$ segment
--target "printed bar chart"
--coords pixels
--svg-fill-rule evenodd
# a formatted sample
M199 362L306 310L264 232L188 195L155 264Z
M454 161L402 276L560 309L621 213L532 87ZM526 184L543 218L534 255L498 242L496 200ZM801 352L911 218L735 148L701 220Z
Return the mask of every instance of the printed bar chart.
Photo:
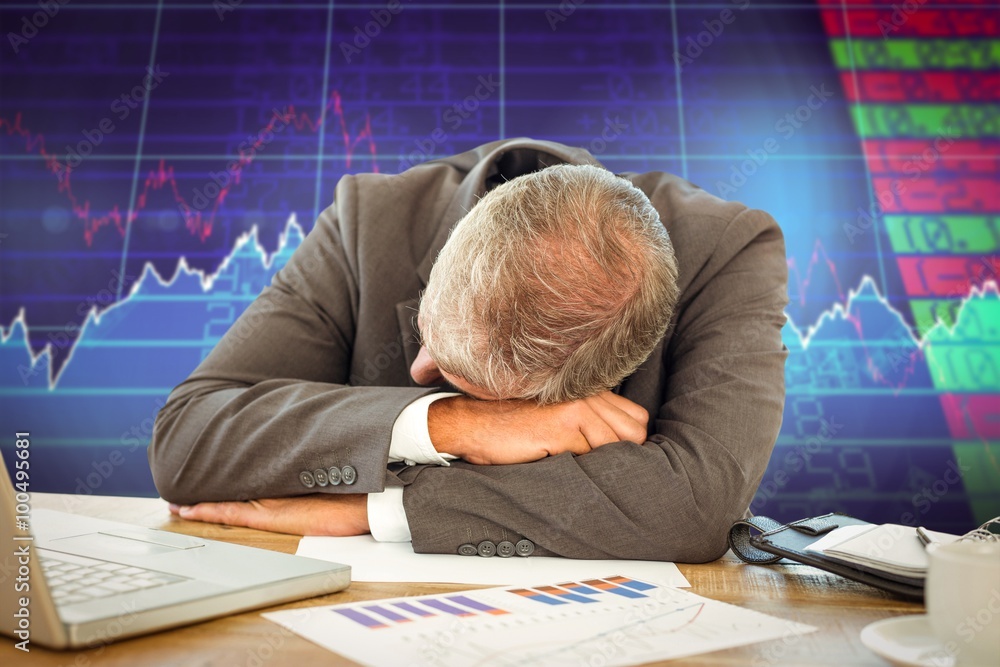
M498 587L472 591L349 604L265 613L265 617L318 644L366 665L396 664L400 655L412 656L412 664L458 667L485 665L543 664L549 667L575 667L582 664L613 636L619 650L607 656L606 665L626 665L683 656L780 637L801 636L816 628L718 602L657 583L618 575L601 578L524 587ZM448 651L440 651L442 636L448 637Z
M567 589L556 586L539 586L536 590L548 595L556 596L554 599L572 602L585 603L589 604L598 602L598 600L585 596L576 594Z
M369 605L364 607L365 610L379 615L393 622L403 623L413 620L403 615L395 612L388 608L377 605Z
M447 600L463 605L468 608L491 615L504 615L510 613L504 610L499 609L462 595L448 596Z
M495 602L493 597L484 598L473 593L424 596L384 602L346 605L331 608L331 610L358 625L370 629L383 629L391 625L447 618L498 617L511 615L518 612ZM657 589L658 585L618 575L610 577L579 582L575 581L529 588L515 587L504 589L504 593L520 599L547 606L574 604L594 604L619 602L623 599L634 600L647 598L649 593ZM521 609L521 613L528 611L530 607Z
M607 592L624 597L635 599L648 597L646 595L632 588L621 585L604 580L589 580L582 583L603 592Z
M437 620L443 618L469 618L483 615L492 617L506 615L510 612L469 596L450 594L441 596L427 596L377 604L360 604L331 608L330 611L340 615L358 625L370 629L383 629L395 624L403 624L425 620Z
M367 628L374 629L380 629L388 627L385 623L375 618L356 609L350 608L344 609L334 609L333 611Z

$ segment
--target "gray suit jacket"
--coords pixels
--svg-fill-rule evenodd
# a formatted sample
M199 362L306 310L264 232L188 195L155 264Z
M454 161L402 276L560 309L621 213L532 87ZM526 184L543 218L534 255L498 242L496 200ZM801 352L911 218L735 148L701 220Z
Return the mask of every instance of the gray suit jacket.
M668 333L646 362L616 390L650 411L650 433L645 443L615 442L578 457L567 453L526 464L483 467L456 460L450 467L387 465L392 424L405 405L434 390L415 386L407 371L418 349L412 321L432 264L451 228L490 186L555 163L598 163L585 150L523 138L494 142L456 156L422 164L399 175L363 174L341 178L334 199L296 252L189 378L175 388L157 418L148 456L157 488L165 499L177 503L291 496L312 493L367 493L404 485L404 504L416 552L455 553L460 544L528 538L536 545L535 554L587 558L626 558L701 562L724 554L729 524L744 515L764 472L780 426L784 397L784 350L780 335L787 298L787 267L781 230L768 214L721 200L670 174L624 174L650 197L671 237L679 263L681 299ZM349 465L358 472L354 484L306 486L302 472Z

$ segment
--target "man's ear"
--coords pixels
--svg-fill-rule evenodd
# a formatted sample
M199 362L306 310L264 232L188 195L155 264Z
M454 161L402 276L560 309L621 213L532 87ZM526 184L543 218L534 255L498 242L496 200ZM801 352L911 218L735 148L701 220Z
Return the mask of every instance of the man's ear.
M410 375L417 384L425 386L437 384L444 380L438 367L431 356L426 347L421 346L410 368Z

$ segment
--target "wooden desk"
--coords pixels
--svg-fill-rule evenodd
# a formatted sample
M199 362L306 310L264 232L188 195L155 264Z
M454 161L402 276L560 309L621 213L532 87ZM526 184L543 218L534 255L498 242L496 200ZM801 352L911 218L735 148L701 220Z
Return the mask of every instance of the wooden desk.
M663 664L748 666L753 665L869 665L885 667L885 663L860 644L859 632L868 623L895 615L923 612L921 605L900 600L878 590L803 565L749 566L729 556L710 564L678 566L691 583L691 592L820 628L816 633L716 652ZM266 620L255 611L78 652L50 652L33 645L29 655L15 649L6 637L0 647L0 665L87 667L109 665L126 667L159 665L213 667L260 667L328 665L351 665L356 664L319 647ZM32 493L32 507L66 511L294 554L299 537L185 521L170 516L165 502L157 499L62 495ZM474 586L394 583L354 583L343 592L271 608L271 610L470 589Z

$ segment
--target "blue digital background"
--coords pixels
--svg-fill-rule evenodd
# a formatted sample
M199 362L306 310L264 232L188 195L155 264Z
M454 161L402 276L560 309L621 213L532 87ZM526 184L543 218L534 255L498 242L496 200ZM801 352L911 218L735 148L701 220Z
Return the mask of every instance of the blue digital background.
M843 226L872 204L871 176L818 4L808 3L647 3L570 5L490 2L402 3L393 15L384 3L91 2L74 0L15 50L5 36L0 63L0 445L9 463L14 431L31 430L34 491L155 495L145 452L155 415L171 388L186 377L288 257L330 201L340 175L377 169L385 174L503 137L530 136L587 148L611 170L676 172L712 192L771 212L785 232L790 271L786 414L776 450L752 510L784 520L839 509L873 521L898 521L908 511L929 527L964 532L1000 510L995 430L974 437L985 471L956 455L957 438L944 409L927 348L954 343L940 331L918 333L887 234L879 225L852 241ZM286 119L234 177L224 170L276 115ZM9 3L0 8L0 33L17 32L38 5ZM676 57L728 9L733 19L688 62ZM730 179L770 138L779 148L739 184ZM997 294L987 289L963 305L995 324ZM791 133L781 121L818 91L830 92ZM162 78L134 108L114 102L141 85L151 66ZM1000 387L994 366L969 394L995 399ZM967 334L990 350L981 364L995 364L996 332ZM391 18L366 40L358 38L376 11ZM61 166L82 142L94 145L69 173ZM211 195L213 179L229 188L221 201ZM950 469L962 470L965 479L956 483Z

